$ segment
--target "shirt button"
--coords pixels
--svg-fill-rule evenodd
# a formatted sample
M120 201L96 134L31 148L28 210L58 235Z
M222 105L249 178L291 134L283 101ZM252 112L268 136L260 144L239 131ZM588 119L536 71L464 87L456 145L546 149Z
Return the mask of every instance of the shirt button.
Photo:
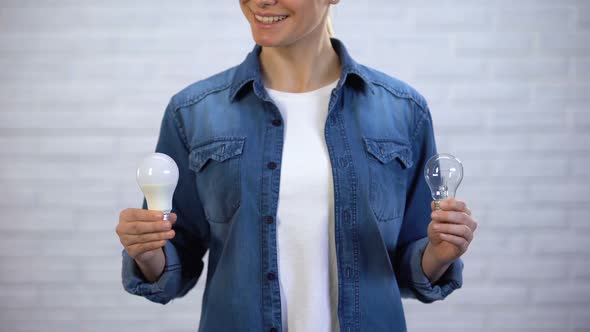
M343 218L345 223L347 224L351 221L350 220L351 215L348 209L345 209L343 212Z
M269 272L268 274L267 272L267 279L269 280L273 280L277 277L276 276L273 272Z
M340 158L339 159L340 167L344 168L348 167L349 161L348 163L348 159L346 157L342 157Z
M269 162L267 165L268 168L271 169L276 169L277 165L275 162Z
M272 224L274 222L274 218L271 216L265 216L265 222L268 224Z
M272 125L275 126L280 126L282 123L282 121L278 119L276 119L272 121Z
M345 271L346 271L345 274L347 278L351 278L352 274L352 269L349 267L347 267Z

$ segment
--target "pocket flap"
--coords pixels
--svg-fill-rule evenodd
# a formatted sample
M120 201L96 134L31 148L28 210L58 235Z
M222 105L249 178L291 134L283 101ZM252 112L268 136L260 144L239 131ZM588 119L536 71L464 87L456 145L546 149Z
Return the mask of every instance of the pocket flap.
M243 150L244 138L224 138L222 139L216 139L200 145L192 149L189 156L189 168L199 173L209 159L222 162L228 159L241 154Z
M366 149L371 155L384 164L388 163L396 158L399 159L405 168L409 168L413 165L411 148L409 144L394 140L388 139L373 139L364 137L364 140Z

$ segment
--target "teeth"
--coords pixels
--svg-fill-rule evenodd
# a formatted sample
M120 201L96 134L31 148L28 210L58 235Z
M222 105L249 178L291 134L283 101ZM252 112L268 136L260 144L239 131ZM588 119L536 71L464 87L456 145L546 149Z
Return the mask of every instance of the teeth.
M286 18L288 16L272 16L274 17L261 16L255 15L255 18L259 21L266 24L271 24L282 20Z

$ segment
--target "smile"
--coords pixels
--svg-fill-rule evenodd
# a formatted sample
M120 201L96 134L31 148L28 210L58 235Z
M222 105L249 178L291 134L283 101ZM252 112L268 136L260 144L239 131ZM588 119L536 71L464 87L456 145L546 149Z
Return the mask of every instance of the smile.
M254 15L257 21L266 24L272 24L283 20L289 16L264 16Z

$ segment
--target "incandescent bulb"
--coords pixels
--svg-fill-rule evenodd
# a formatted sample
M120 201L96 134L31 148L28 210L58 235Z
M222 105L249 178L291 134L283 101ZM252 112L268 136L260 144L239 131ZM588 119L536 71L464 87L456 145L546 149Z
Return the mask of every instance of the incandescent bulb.
M463 176L463 167L461 162L457 158L450 154L443 153L434 155L427 161L424 172L424 175L431 191L432 197L434 200L435 210L440 209L439 204L440 200L447 198L455 198L456 191L462 180Z
M148 209L160 211L164 212L164 220L168 220L169 214L172 209L172 199L178 181L179 175L178 167L172 158L165 154L159 153L154 153L143 159L137 169L137 181L147 201Z

